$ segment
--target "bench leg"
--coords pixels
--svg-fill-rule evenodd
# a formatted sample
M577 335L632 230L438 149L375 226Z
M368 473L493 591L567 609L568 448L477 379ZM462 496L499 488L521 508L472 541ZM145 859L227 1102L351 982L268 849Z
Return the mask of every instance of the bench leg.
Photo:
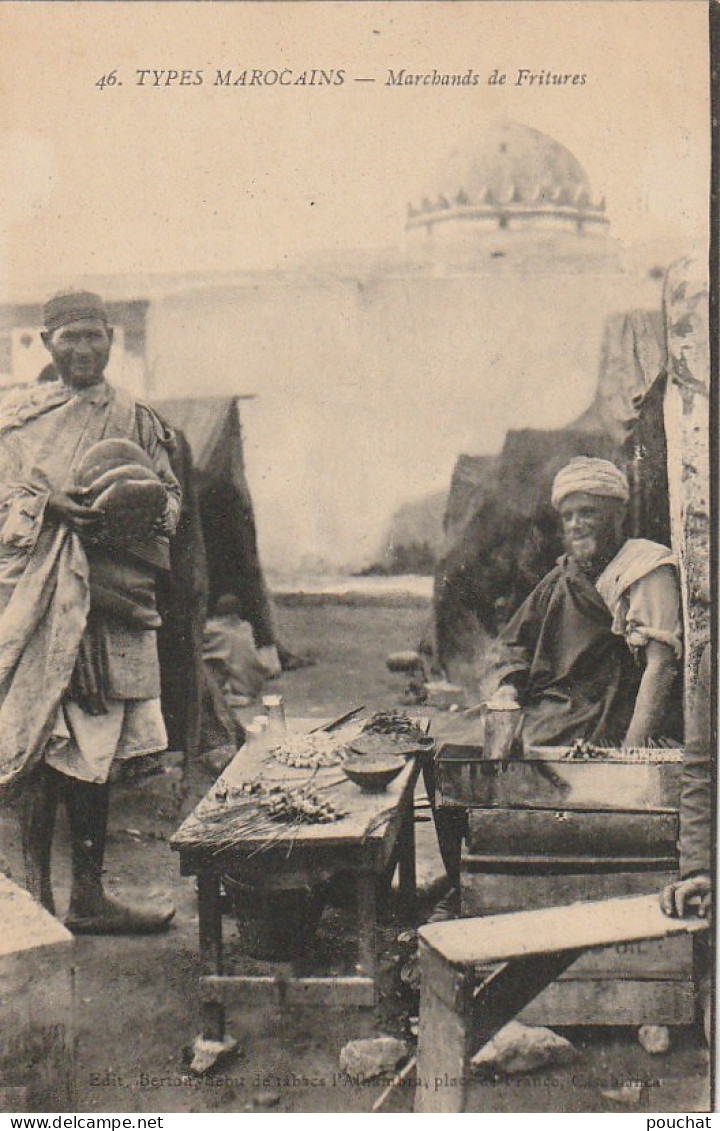
M472 1056L489 1042L498 1031L518 1014L530 1002L581 956L583 950L574 950L530 955L526 957L513 959L497 967L482 983L473 995L472 1008Z
M420 941L421 996L417 1059L418 1083L414 1109L420 1113L465 1111L473 1055L580 956L580 950L537 955L512 960L501 965L476 989L474 972L471 967L457 968Z
M419 949L421 981L421 994L417 1054L417 1084L415 1092L415 1112L420 1113L459 1113L465 1111L466 1095L473 1041L473 1022L472 1009L473 979L450 965L421 941Z

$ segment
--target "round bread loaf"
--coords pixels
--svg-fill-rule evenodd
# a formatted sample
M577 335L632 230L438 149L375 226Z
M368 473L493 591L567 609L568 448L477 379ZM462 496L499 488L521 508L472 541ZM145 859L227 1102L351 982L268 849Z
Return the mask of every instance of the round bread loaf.
M123 543L146 535L151 531L156 520L162 515L166 501L165 489L157 478L153 479L140 479L118 478L104 489L94 501L90 509L102 512L107 535L111 541Z
M106 471L93 481L91 485L83 491L83 498L90 506L114 484L123 481L159 483L158 477L154 470L137 464L124 463Z
M153 464L149 455L137 444L127 439L105 439L91 446L82 458L75 473L76 483L79 488L88 488L102 475L113 468L128 464L136 464L153 471Z
M113 544L125 544L150 533L156 520L162 515L166 501L166 492L155 471L150 457L139 445L127 439L109 439L98 442L87 451L80 462L75 475L78 492L91 510L103 513L103 527L102 542L108 541Z

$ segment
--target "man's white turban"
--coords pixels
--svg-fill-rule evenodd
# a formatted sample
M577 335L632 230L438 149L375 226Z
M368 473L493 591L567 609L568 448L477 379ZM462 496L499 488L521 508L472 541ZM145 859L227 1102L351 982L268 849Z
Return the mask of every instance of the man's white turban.
M553 482L551 497L552 506L557 510L565 498L574 492L582 492L592 495L618 499L624 502L629 501L629 493L627 479L624 473L612 462L598 458L576 457L558 472Z

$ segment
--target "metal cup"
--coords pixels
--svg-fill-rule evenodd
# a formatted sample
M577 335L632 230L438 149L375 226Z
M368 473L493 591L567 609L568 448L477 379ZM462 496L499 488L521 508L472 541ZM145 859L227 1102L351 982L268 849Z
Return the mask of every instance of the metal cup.
M488 703L486 709L484 745L484 758L489 760L506 761L522 756L522 745L521 734L524 717L522 709L517 703L506 703L495 705Z

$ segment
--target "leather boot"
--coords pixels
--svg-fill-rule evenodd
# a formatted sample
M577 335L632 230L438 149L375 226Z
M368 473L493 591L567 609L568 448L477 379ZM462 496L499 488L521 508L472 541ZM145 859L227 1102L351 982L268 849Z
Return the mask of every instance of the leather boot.
M74 934L117 935L154 934L166 930L174 914L174 909L161 913L127 907L106 895L103 888L102 877L109 808L110 784L97 784L66 777L65 795L72 842L72 880L70 904L66 925Z
M26 885L29 892L50 914L55 914L51 880L51 852L58 798L58 775L42 762L28 777L22 786L19 803L22 848L25 868Z

